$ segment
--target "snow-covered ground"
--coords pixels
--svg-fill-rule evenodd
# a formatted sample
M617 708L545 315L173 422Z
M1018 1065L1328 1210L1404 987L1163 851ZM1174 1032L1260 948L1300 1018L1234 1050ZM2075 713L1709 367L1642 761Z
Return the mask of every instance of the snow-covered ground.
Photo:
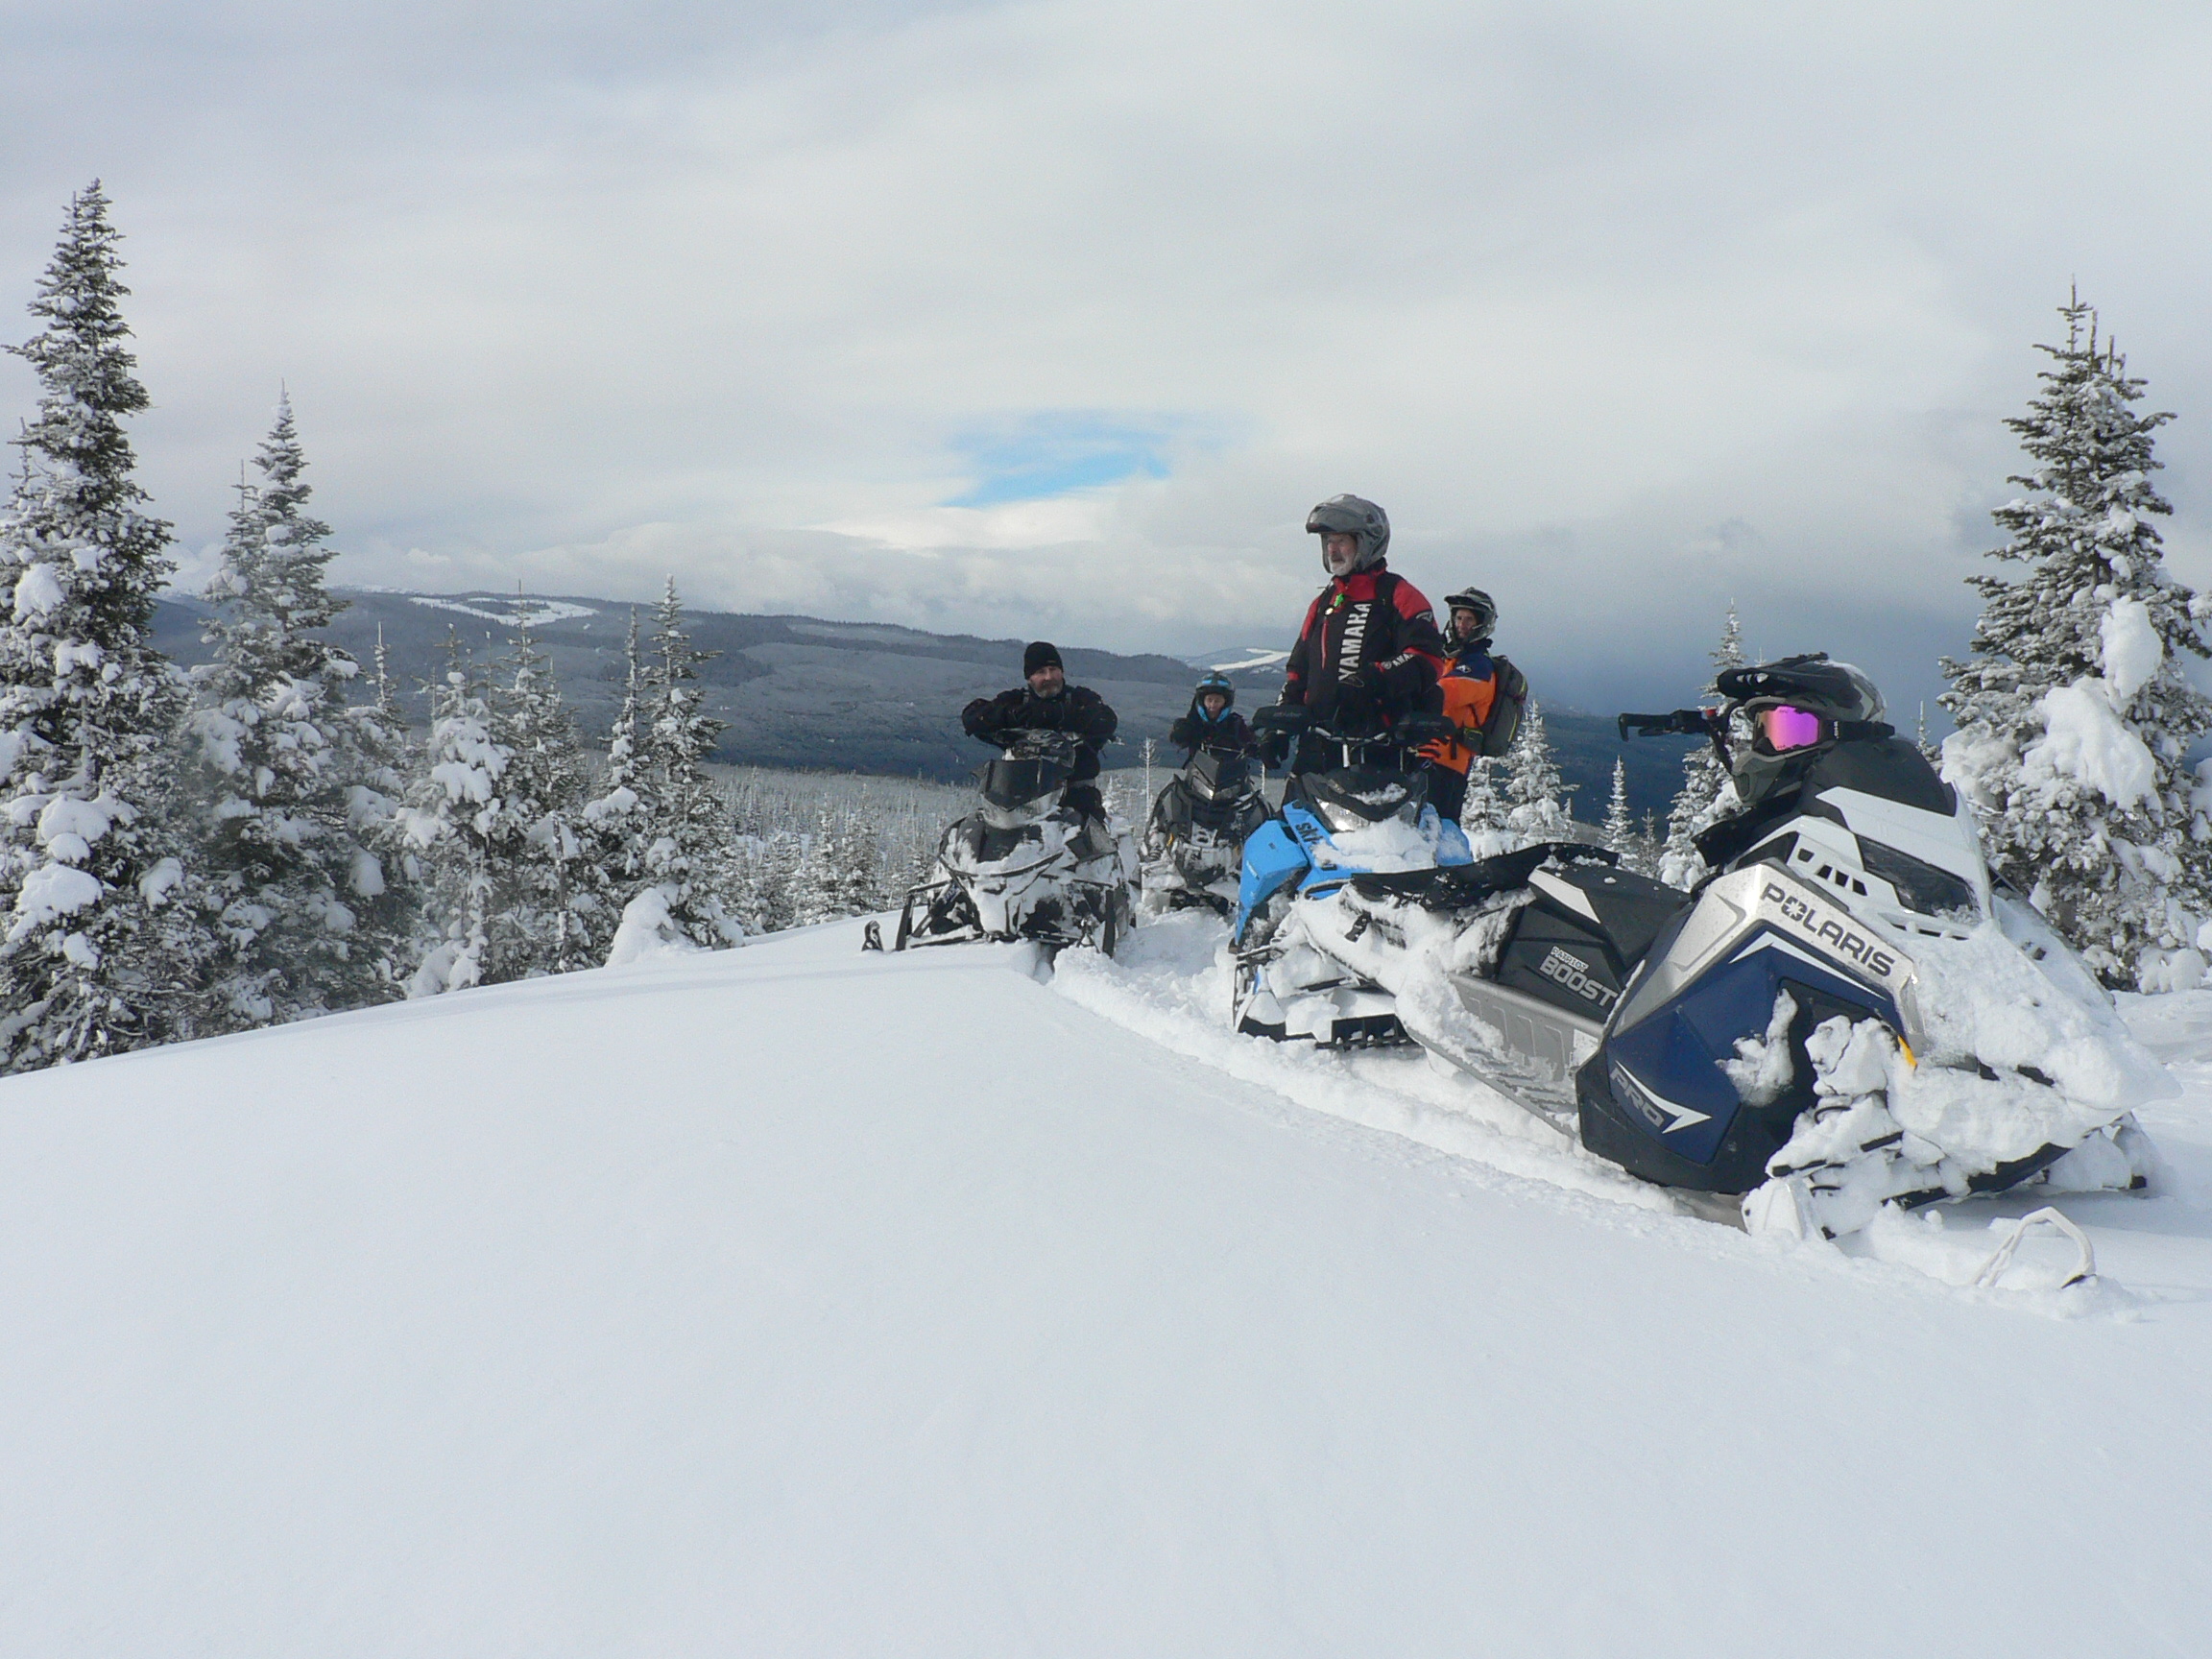
M2058 1199L2094 1237L2104 1280L2059 1292L2057 1244L2032 1238L2000 1290L1960 1288L2022 1201L1967 1206L1868 1257L1766 1241L1693 1219L1412 1055L1313 1056L1223 1034L1206 924L1187 917L1140 931L1118 963L1070 952L1048 977L1021 950L976 948L864 958L855 923L679 962L498 988L36 1075L0 1084L0 1653L2201 1654L2212 1614L2212 995L2156 998L2129 1010L2190 1090L2149 1122L2171 1166L2154 1196Z

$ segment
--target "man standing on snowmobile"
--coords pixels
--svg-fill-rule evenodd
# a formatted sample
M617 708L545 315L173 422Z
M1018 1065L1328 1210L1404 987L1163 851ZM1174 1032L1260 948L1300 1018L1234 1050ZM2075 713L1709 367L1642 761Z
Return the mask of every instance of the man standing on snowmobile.
M1102 821L1107 814L1095 781L1100 770L1099 749L1115 735L1118 720L1114 711L1094 691L1067 684L1061 656L1051 642L1034 641L1024 649L1023 669L1026 684L990 698L974 699L963 710L962 725L971 735L999 748L1012 744L1023 731L1067 732L1082 739L1071 777L1061 797L1061 806Z
M1304 708L1310 727L1347 738L1386 743L1390 723L1411 713L1438 714L1443 705L1438 680L1445 665L1445 648L1429 602L1412 585L1385 567L1390 526L1380 505L1343 493L1313 508L1306 529L1322 540L1322 564L1331 581L1311 604L1288 659L1280 705ZM1327 764L1328 748L1310 739L1300 744L1293 774Z
M1490 651L1497 619L1497 606L1484 590L1469 588L1447 597L1449 662L1440 682L1444 715L1458 730L1455 738L1427 744L1421 752L1431 766L1430 798L1442 816L1456 821L1463 806L1472 760L1504 756L1517 735L1527 699L1527 680L1508 659Z
M1186 762L1202 748L1239 757L1254 753L1256 740L1249 725L1234 709L1234 685L1223 675L1216 672L1208 674L1196 686L1190 710L1170 727L1170 741L1186 749Z

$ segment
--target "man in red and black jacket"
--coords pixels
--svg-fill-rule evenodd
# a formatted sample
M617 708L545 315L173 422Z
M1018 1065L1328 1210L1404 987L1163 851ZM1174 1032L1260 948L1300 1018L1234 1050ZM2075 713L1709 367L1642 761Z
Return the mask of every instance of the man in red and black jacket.
M1382 507L1344 493L1314 507L1306 529L1322 538L1322 562L1332 580L1311 604L1287 661L1281 703L1305 707L1310 726L1354 739L1382 738L1390 722L1407 713L1441 713L1440 677L1447 653L1429 601L1410 583L1385 568L1389 525ZM1309 769L1305 744L1292 771Z

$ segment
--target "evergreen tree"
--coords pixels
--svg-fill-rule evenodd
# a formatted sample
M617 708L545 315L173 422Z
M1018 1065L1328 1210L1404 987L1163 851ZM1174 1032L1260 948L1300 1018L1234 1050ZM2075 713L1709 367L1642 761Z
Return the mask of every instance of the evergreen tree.
M1624 761L1617 757L1613 774L1607 810L1602 829L1602 845L1617 854L1623 866L1642 874L1651 874L1650 850L1631 812L1627 793Z
M17 439L23 470L0 517L0 589L9 596L0 630L0 892L7 926L0 944L0 1053L8 1070L21 1070L191 1034L208 939L191 904L172 813L175 781L169 739L182 707L182 679L149 641L156 594L170 568L168 524L146 515L122 419L147 407L118 302L126 296L106 198L97 181L72 200L64 231L29 307L41 331L12 351L31 365L42 386L36 414Z
M424 933L419 965L406 985L409 997L433 995L484 983L496 973L492 937L500 872L512 855L516 832L500 792L513 755L495 739L485 685L461 648L457 636L449 633L447 671L432 689L432 720L423 774L417 778L397 821L420 855L424 886Z
M1711 741L1702 741L1684 757L1684 782L1670 810L1666 840L1658 854L1657 878L1683 889L1694 888L1707 871L1695 844L1695 837L1739 805L1727 763ZM1732 602L1728 610L1720 640L1710 656L1716 672L1703 687L1703 695L1718 696L1718 674L1745 664L1738 612ZM1739 717L1730 736L1738 744L1749 742L1749 726Z
M204 635L215 660L194 672L195 702L187 721L198 756L203 877L223 945L211 979L218 1016L239 1028L354 1006L397 994L408 922L374 842L395 805L394 731L379 709L351 709L346 698L360 671L353 657L319 637L345 606L325 589L329 526L308 516L303 458L287 397L256 459L261 484L241 487L217 576L205 595L215 611Z
M1540 705L1532 698L1527 705L1523 725L1508 757L1506 826L1527 842L1571 839L1573 821L1562 778L1550 746Z
M618 911L612 902L615 878L607 867L606 851L586 809L587 770L573 720L549 664L519 609L511 644L490 702L492 741L509 757L499 781L502 827L486 980L496 981L596 966L604 960Z
M725 723L704 711L697 666L719 654L695 650L683 627L681 603L671 577L659 609L644 676L639 757L649 810L644 847L645 885L657 891L670 923L696 946L712 949L737 944L744 930L724 901L733 884L726 808L703 765Z
M630 612L626 649L625 694L611 733L608 757L596 796L585 805L583 816L592 859L604 875L610 902L619 912L647 880L649 850L652 844L649 760L643 746L649 735L643 724L646 690L637 611Z
M2212 725L2212 704L2183 678L2182 660L2211 655L2199 630L2200 601L2167 572L2153 518L2172 510L2152 488L2154 431L2172 416L2134 410L2145 390L2077 294L2059 310L2068 325L2065 345L2037 347L2052 359L2026 415L2007 421L2034 465L2009 480L2027 492L1992 515L2008 539L1989 556L2021 568L1971 577L1984 603L1966 659L1942 664L1950 688L1940 699L1959 728L1943 746L1945 775L1974 803L1993 870L2031 898L2111 986L2173 984L2178 957L2190 983L2203 972L2197 935L2212 908L2212 834L2185 754Z

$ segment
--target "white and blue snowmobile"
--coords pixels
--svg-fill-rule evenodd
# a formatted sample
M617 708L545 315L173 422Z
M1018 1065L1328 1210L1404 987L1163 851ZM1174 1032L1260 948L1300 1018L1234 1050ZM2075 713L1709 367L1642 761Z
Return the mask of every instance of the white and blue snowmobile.
M1303 709L1293 706L1262 709L1254 721L1259 730L1300 738L1310 757L1317 751L1335 763L1300 772L1287 782L1280 815L1249 833L1243 848L1231 947L1235 976L1234 1023L1238 1032L1279 1040L1309 1039L1322 1046L1374 1046L1407 1041L1390 988L1367 970L1360 945L1371 927L1397 926L1351 896L1356 882L1389 875L1425 882L1441 869L1468 865L1474 856L1456 824L1442 819L1427 799L1427 773L1417 748L1450 730L1439 716L1412 713L1376 739L1360 739L1306 728Z
M1091 945L1111 955L1131 923L1137 862L1132 839L1123 826L1059 805L1061 793L1073 776L1081 740L1074 733L1023 730L997 758L978 769L980 806L947 829L940 843L935 875L907 893L892 949L968 942L1031 940L1052 947Z
M1262 768L1253 757L1202 746L1155 797L1141 846L1142 901L1149 913L1204 906L1226 918L1236 905L1242 851L1246 839L1270 818Z
M1407 1035L1636 1176L1691 1196L1692 1207L1765 1232L1838 1237L1863 1228L1887 1203L1910 1208L2037 1183L2061 1191L2141 1188L2156 1161L2133 1112L2177 1086L2128 1034L2101 985L2027 902L1990 879L1968 807L1885 722L1880 694L1862 672L1815 654L1722 673L1723 708L1620 717L1623 734L1702 734L1725 749L1732 715L1748 715L1756 737L1732 762L1741 809L1699 839L1711 875L1690 895L1623 869L1601 850L1553 843L1450 868L1358 876L1338 888L1329 930L1338 970L1385 991Z

